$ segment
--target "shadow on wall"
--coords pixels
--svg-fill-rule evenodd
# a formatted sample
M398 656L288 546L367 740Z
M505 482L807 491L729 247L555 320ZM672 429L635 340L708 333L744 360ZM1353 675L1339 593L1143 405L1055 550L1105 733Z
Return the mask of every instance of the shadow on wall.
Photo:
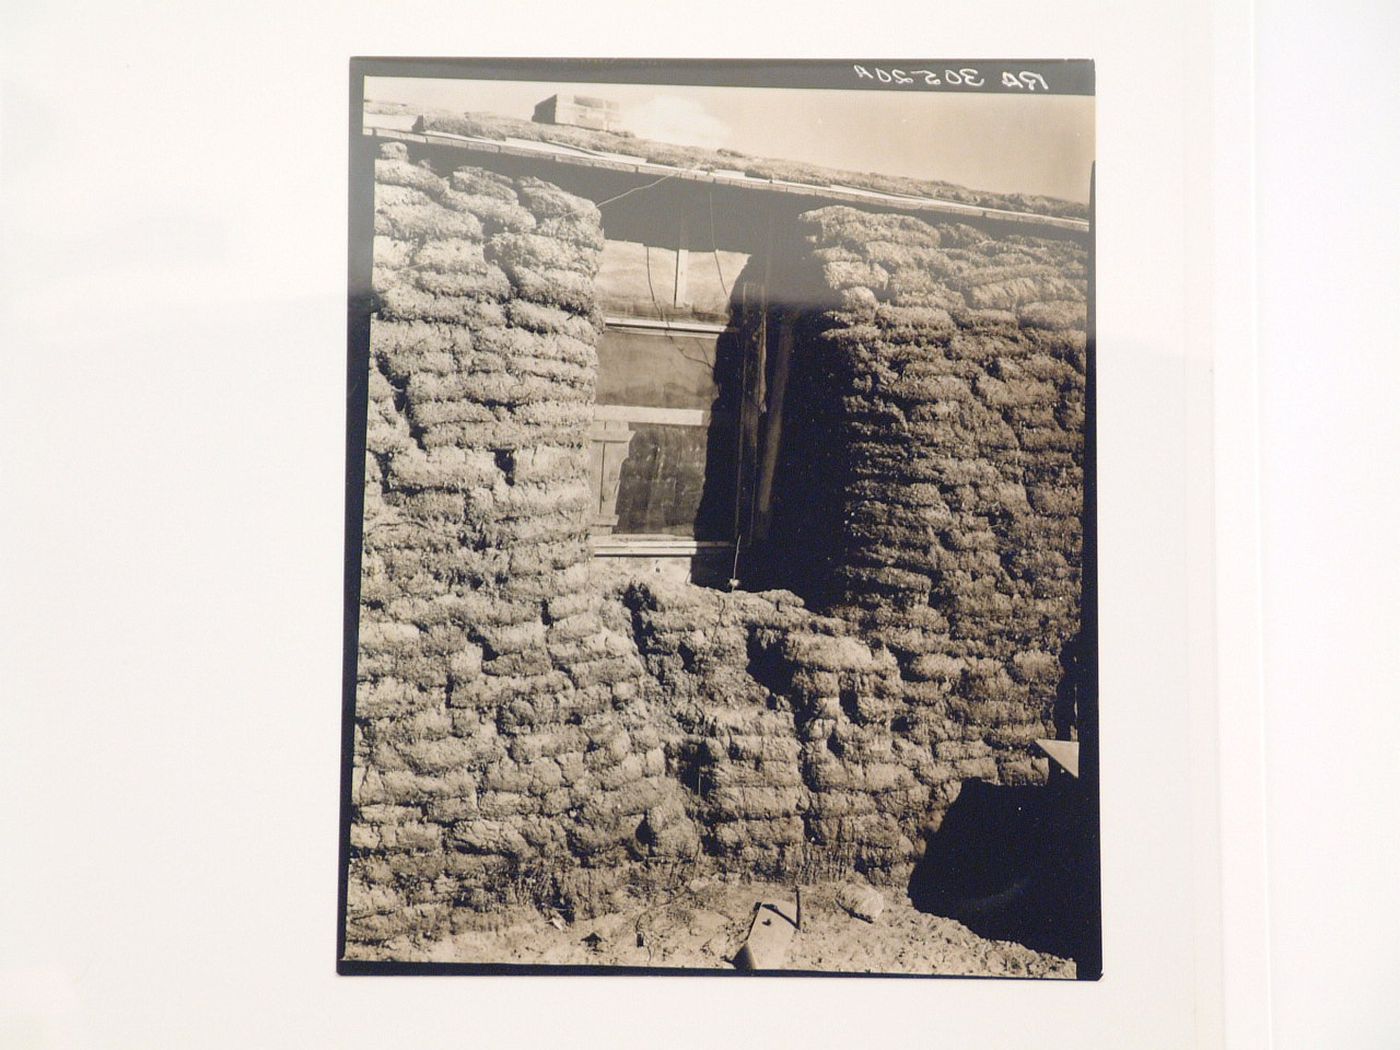
M1046 786L1000 786L980 781L964 781L960 795L947 812L938 831L928 836L925 853L908 883L911 901L918 910L958 919L980 936L1017 942L1031 948L1082 961L1097 957L1098 932L1092 893L1095 842L1087 792L1082 781L1057 773Z
M775 232L766 252L756 251L732 285L729 328L718 340L714 375L716 383L703 492L696 525L723 531L725 539L742 538L738 574L745 590L760 591L777 588L794 591L816 607L824 602L833 564L840 560L839 501L832 497L844 479L842 451L832 440L836 409L830 381L816 361L817 314L823 307L814 270L796 230L795 216L781 216L771 224Z
M1083 724L1082 718L1091 713L1084 709L1093 700L1092 683L1089 679L1088 661L1092 659L1092 654L1088 651L1084 632L1081 628L1061 649L1059 659L1062 673L1052 708L1052 718L1057 739L1070 740L1074 730Z
M751 344L752 334L746 327L737 297L754 267L751 260L735 281L729 326L716 340L714 370L716 396L709 407L712 423L707 433L702 492L696 513L695 534L733 542L739 528L740 443L739 428L744 350ZM710 579L698 566L691 582L718 585L722 590L732 568L726 564L723 579Z
M850 456L835 438L840 418L839 383L833 382L820 333L819 306L808 299L797 319L790 376L787 386L781 444L777 452L772 498L773 508L769 533L753 553L754 575L766 586L782 586L801 595L812 608L827 607L836 596L834 582L837 567L845 562L841 495L849 481Z

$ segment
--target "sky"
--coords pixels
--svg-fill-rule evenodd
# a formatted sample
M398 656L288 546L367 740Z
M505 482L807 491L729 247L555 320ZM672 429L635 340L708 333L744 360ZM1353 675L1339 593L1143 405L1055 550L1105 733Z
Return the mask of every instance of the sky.
M943 180L979 190L1039 194L1087 203L1094 150L1093 97L1077 96L790 89L367 77L365 99L460 111L482 111L529 120L538 101L559 92L599 96L619 102L622 126L647 139L713 149L724 147L757 157L802 161L837 169Z

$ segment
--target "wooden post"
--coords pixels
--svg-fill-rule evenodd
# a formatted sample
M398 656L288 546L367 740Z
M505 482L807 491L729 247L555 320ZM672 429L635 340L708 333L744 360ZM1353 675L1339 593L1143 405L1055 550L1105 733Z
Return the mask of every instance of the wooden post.
M738 565L740 552L749 549L755 537L760 455L760 430L767 397L767 354L770 286L772 277L774 222L770 212L767 223L767 243L762 284L745 283L740 291L742 330L749 335L741 349L742 359L740 366L741 384L739 410L739 437L735 526L736 549L735 564Z
M683 310L689 307L688 296L688 266L687 229L685 217L683 213L678 218L678 228L676 254L676 266L673 293L673 306L678 310Z
M749 335L741 349L742 358L739 364L738 433L735 521L736 546L740 549L747 549L753 537L755 498L763 375L765 366L764 345L766 341L766 291L763 286L745 282L741 289L742 330Z
M780 321L768 399L757 485L755 539L760 541L767 538L771 527L772 509L772 493L780 448L784 399L789 376L794 339L794 316L786 311Z
M627 423L615 420L595 419L590 429L590 479L595 488L596 501L589 531L594 535L606 535L612 532L619 520L616 511L622 465L626 459L633 434Z

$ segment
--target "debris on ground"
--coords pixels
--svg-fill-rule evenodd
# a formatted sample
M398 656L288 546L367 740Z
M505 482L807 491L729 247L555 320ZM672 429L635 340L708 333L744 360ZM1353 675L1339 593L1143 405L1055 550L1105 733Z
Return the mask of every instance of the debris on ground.
M884 896L875 887L853 884L847 884L838 891L836 900L839 906L854 917L873 924L879 918L885 907Z
M618 966L730 970L753 924L755 899L789 899L793 887L696 877L663 904L642 901L590 921L590 936L579 940L574 928L557 929L543 913L519 914L511 921L493 929L471 930L428 942L399 941L389 945L394 958L418 961L464 963L501 963L555 966ZM1074 979L1076 972L1073 960L1033 950L1016 943L980 937L959 921L916 910L905 894L883 888L884 907L876 924L852 921L838 898L847 881L804 884L802 930L792 940L782 966L786 971L961 975ZM644 926L645 946L635 944L640 925Z

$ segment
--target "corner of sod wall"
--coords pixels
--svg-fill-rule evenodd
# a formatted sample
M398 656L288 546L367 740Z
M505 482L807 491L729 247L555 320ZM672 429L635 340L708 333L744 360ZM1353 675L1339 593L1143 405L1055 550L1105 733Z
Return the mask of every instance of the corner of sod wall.
M535 179L512 180L464 167L445 178L409 162L402 147L389 146L376 164L374 287L377 307L372 322L348 937L352 943L441 935L479 914L518 904L598 898L588 867L602 872L689 839L679 783L665 776L666 755L638 683L643 671L632 641L606 628L588 570L585 434L592 412L599 326L591 291L602 241L597 208ZM644 819L656 829L655 842L642 849L635 834Z

